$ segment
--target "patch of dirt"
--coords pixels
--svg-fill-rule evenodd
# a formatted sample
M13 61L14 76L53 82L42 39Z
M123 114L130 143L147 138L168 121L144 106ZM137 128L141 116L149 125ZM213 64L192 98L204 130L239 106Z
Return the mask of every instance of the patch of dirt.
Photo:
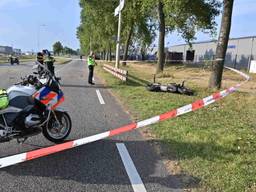
M158 139L152 132L149 127L145 127L139 130L141 134L146 140L154 149L154 151L158 154L165 166L169 174L178 177L180 182L180 186L183 190L189 192L194 190L192 189L199 189L199 183L200 181L187 174L183 171L175 154L175 153L170 152L170 151L169 147L167 150L167 146L159 141L158 140ZM187 187L189 186L194 186L192 187Z

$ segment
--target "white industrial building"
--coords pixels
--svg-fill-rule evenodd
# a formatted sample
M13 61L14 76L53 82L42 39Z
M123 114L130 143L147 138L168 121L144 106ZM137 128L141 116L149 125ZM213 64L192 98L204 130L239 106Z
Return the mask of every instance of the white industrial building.
M233 67L239 69L249 69L251 61L252 60L256 59L256 36L248 36L250 37L231 38L229 41L225 61L225 65ZM214 59L217 43L216 39L215 41L208 41L192 43L192 48L187 44L176 45L169 48L168 51L169 52L168 56L168 60L189 61L196 63L199 63L206 60L210 60Z

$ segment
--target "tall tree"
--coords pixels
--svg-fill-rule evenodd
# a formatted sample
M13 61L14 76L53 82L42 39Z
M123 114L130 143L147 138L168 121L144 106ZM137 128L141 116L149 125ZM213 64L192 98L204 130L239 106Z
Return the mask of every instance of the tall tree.
M90 45L94 51L100 52L104 59L108 59L111 60L111 54L115 47L114 38L117 32L117 17L114 17L113 12L115 8L119 3L119 0L108 0L108 4L105 0L92 1L84 0L80 0L81 12L81 24L77 31L77 35L80 41L82 52L88 52ZM131 45L140 42L144 46L151 44L152 40L154 36L154 32L152 32L150 26L153 24L148 22L150 17L149 12L143 11L142 7L144 0L130 0L125 2L125 7L122 12L123 21L122 19L121 43L124 44L124 50L123 59L127 60L128 55Z
M148 11L143 11L143 0L128 0L130 1L126 1L125 8L123 11L123 31L122 35L124 40L122 41L124 44L124 51L123 60L126 61L128 57L128 53L132 44L139 44L142 46L149 44L151 44L154 37L154 33L151 31L151 27L149 26L153 25L149 22L151 16Z
M77 36L80 40L81 50L84 53L89 53L90 48L94 51L105 53L106 52L110 53L113 48L113 35L115 34L116 28L117 19L114 17L113 12L118 3L116 0L108 0L107 4L105 0L90 1L86 0L80 0L80 5L82 9L81 12L81 24L78 28L77 32Z
M53 50L54 54L58 54L58 55L63 51L63 47L60 41L57 41L57 42L53 44Z
M232 19L233 3L234 0L223 0L223 9L221 25L218 41L216 50L216 54L215 59L213 63L212 73L210 78L209 85L210 88L215 88L219 89L221 88L221 84L223 71L228 42L230 33L231 23Z
M195 33L199 30L207 32L211 32L213 34L216 28L216 24L214 20L215 16L219 14L218 10L220 6L219 0L156 0L144 0L145 5L148 9L154 12L157 8L158 16L158 29L159 33L158 48L158 63L156 67L156 71L159 72L163 71L164 67L165 59L165 39L166 32L171 32L177 30L187 42L189 42L194 39Z

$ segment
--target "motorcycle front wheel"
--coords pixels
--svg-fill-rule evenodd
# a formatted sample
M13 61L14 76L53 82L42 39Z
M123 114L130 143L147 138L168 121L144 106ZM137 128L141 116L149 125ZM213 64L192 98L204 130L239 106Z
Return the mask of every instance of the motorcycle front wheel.
M56 143L60 143L64 141L69 135L71 131L72 125L71 119L67 112L65 112L55 111L56 116L52 115L49 121L45 127L44 125L42 132L45 137L50 141Z

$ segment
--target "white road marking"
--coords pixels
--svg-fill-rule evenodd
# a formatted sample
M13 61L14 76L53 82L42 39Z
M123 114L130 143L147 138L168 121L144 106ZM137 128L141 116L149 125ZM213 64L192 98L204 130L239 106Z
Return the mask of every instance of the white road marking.
M99 90L96 90L96 91L100 104L105 104L104 100Z
M123 163L125 167L127 173L133 188L134 192L146 192L146 189L141 179L133 162L131 158L127 149L123 143L117 143L116 145L118 149L120 155Z

